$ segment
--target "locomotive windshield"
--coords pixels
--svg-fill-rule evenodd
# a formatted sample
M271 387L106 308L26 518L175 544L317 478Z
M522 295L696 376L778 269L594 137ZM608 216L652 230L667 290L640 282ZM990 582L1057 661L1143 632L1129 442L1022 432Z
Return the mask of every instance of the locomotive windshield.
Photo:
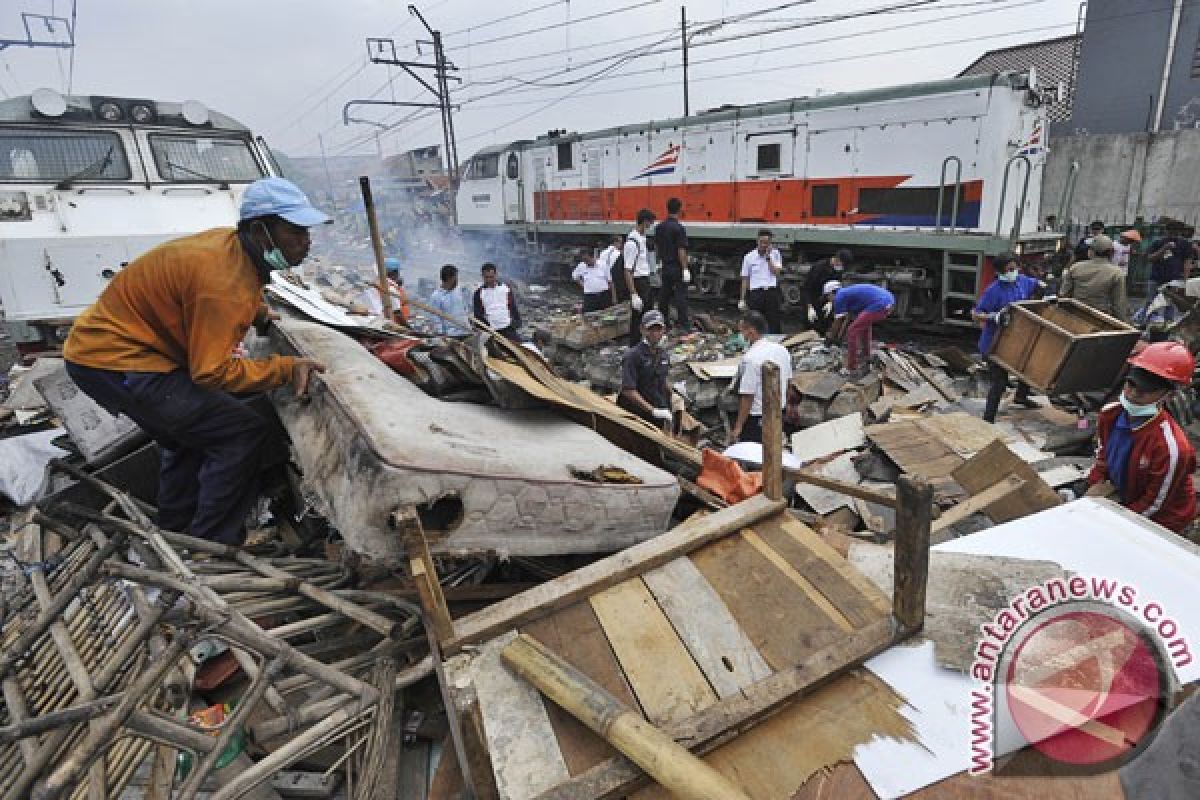
M130 166L120 137L111 132L79 132L23 129L19 131L0 131L0 180L8 182L56 182L66 180L124 181L131 178Z
M181 135L151 134L149 138L150 147L159 173L165 180L179 182L215 181L226 182L251 182L265 175L245 140L237 137L201 137Z

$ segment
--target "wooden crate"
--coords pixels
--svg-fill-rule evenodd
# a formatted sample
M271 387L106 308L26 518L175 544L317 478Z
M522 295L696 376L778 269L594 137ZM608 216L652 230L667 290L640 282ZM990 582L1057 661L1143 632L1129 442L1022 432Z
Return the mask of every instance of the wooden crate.
M659 537L446 625L439 649L450 656L440 667L458 753L478 797L511 800L590 800L624 797L646 781L641 771L608 744L507 669L498 655L519 632L532 636L691 751L703 754L780 709L790 700L848 670L913 632L893 615L893 603L779 503L760 496L702 518L695 518ZM918 606L924 610L924 571L920 568L897 597L919 589ZM927 539L916 537L900 547L901 559L928 551Z
M1030 385L1048 394L1057 394L1108 389L1113 385L1140 335L1135 328L1075 300L1063 299L1053 303L1046 301L1028 301L1009 306L1012 316L1010 324L998 331L989 357Z

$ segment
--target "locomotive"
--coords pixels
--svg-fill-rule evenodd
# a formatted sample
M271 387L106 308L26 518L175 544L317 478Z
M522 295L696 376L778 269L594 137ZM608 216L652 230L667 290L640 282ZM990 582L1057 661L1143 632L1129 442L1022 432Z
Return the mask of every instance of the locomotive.
M628 232L639 209L648 208L663 218L668 198L680 197L691 246L693 295L736 296L742 254L752 248L758 229L769 228L786 259L780 285L788 308L804 303L803 281L810 264L844 246L856 253L854 280L883 283L897 295L897 317L923 322L970 325L969 308L992 277L991 258L1007 250L1035 258L1062 248L1062 234L1041 224L1041 184L1047 149L1046 107L1060 90L1039 87L1035 70L958 78L894 87L715 109L686 117L579 133L553 131L541 137L484 148L470 159L456 194L456 210L461 233L490 253L569 261L573 250L598 246L606 235ZM1066 220L1070 199L1064 192L1055 218Z

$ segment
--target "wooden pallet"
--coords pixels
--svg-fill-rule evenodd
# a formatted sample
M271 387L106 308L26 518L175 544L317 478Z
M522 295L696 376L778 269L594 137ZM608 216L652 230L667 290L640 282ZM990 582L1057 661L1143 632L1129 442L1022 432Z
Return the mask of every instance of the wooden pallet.
M900 577L894 604L778 502L761 496L688 522L660 536L459 620L442 619L439 646L450 655L440 671L460 761L477 798L552 799L620 798L648 780L641 770L573 717L551 703L502 664L499 653L520 633L531 636L690 751L703 754L777 711L790 700L834 678L918 629L923 611L927 552L929 489L916 491L920 502L899 509ZM436 591L430 586L431 615L438 616Z

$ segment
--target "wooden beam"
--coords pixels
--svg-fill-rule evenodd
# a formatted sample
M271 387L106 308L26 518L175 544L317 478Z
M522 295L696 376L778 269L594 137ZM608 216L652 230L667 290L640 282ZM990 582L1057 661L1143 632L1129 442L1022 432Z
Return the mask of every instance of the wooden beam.
M1003 499L1018 491L1026 484L1020 476L1010 475L999 483L950 508L932 523L931 532L935 534L949 527L962 521L974 514L983 511L993 503Z
M800 482L809 484L890 508L895 508L897 504L896 498L882 492L858 485L845 483L804 469L785 468L783 471L786 476Z
M389 523L401 534L409 558L410 572L416 588L421 605L439 643L443 643L454 637L455 627L446 602L420 521L415 508L407 507L394 513Z
M583 723L644 770L675 796L685 800L749 800L748 796L722 775L686 750L592 680L527 634L521 634L501 652L501 659L520 676L531 683L551 700Z
M933 489L927 482L902 474L897 480L898 503L895 535L893 615L906 633L915 633L923 627L925 613L926 587L928 577Z
M887 617L860 629L835 643L814 653L799 665L777 673L747 688L744 692L716 703L679 724L665 727L663 733L697 755L709 752L728 740L730 731L745 728L776 712L786 703L831 681L899 641L893 620ZM625 757L611 759L538 796L537 800L576 800L609 799L623 797L646 780L642 770Z
M455 636L443 646L448 655L460 651L463 646L485 640L567 606L592 594L647 571L785 510L785 503L757 495L740 503L699 518L693 517L666 533L536 587L455 622Z
M783 437L780 378L778 365L768 360L762 366L761 384L762 410L761 424L762 430L762 458L763 492L766 497L773 500L783 500Z

